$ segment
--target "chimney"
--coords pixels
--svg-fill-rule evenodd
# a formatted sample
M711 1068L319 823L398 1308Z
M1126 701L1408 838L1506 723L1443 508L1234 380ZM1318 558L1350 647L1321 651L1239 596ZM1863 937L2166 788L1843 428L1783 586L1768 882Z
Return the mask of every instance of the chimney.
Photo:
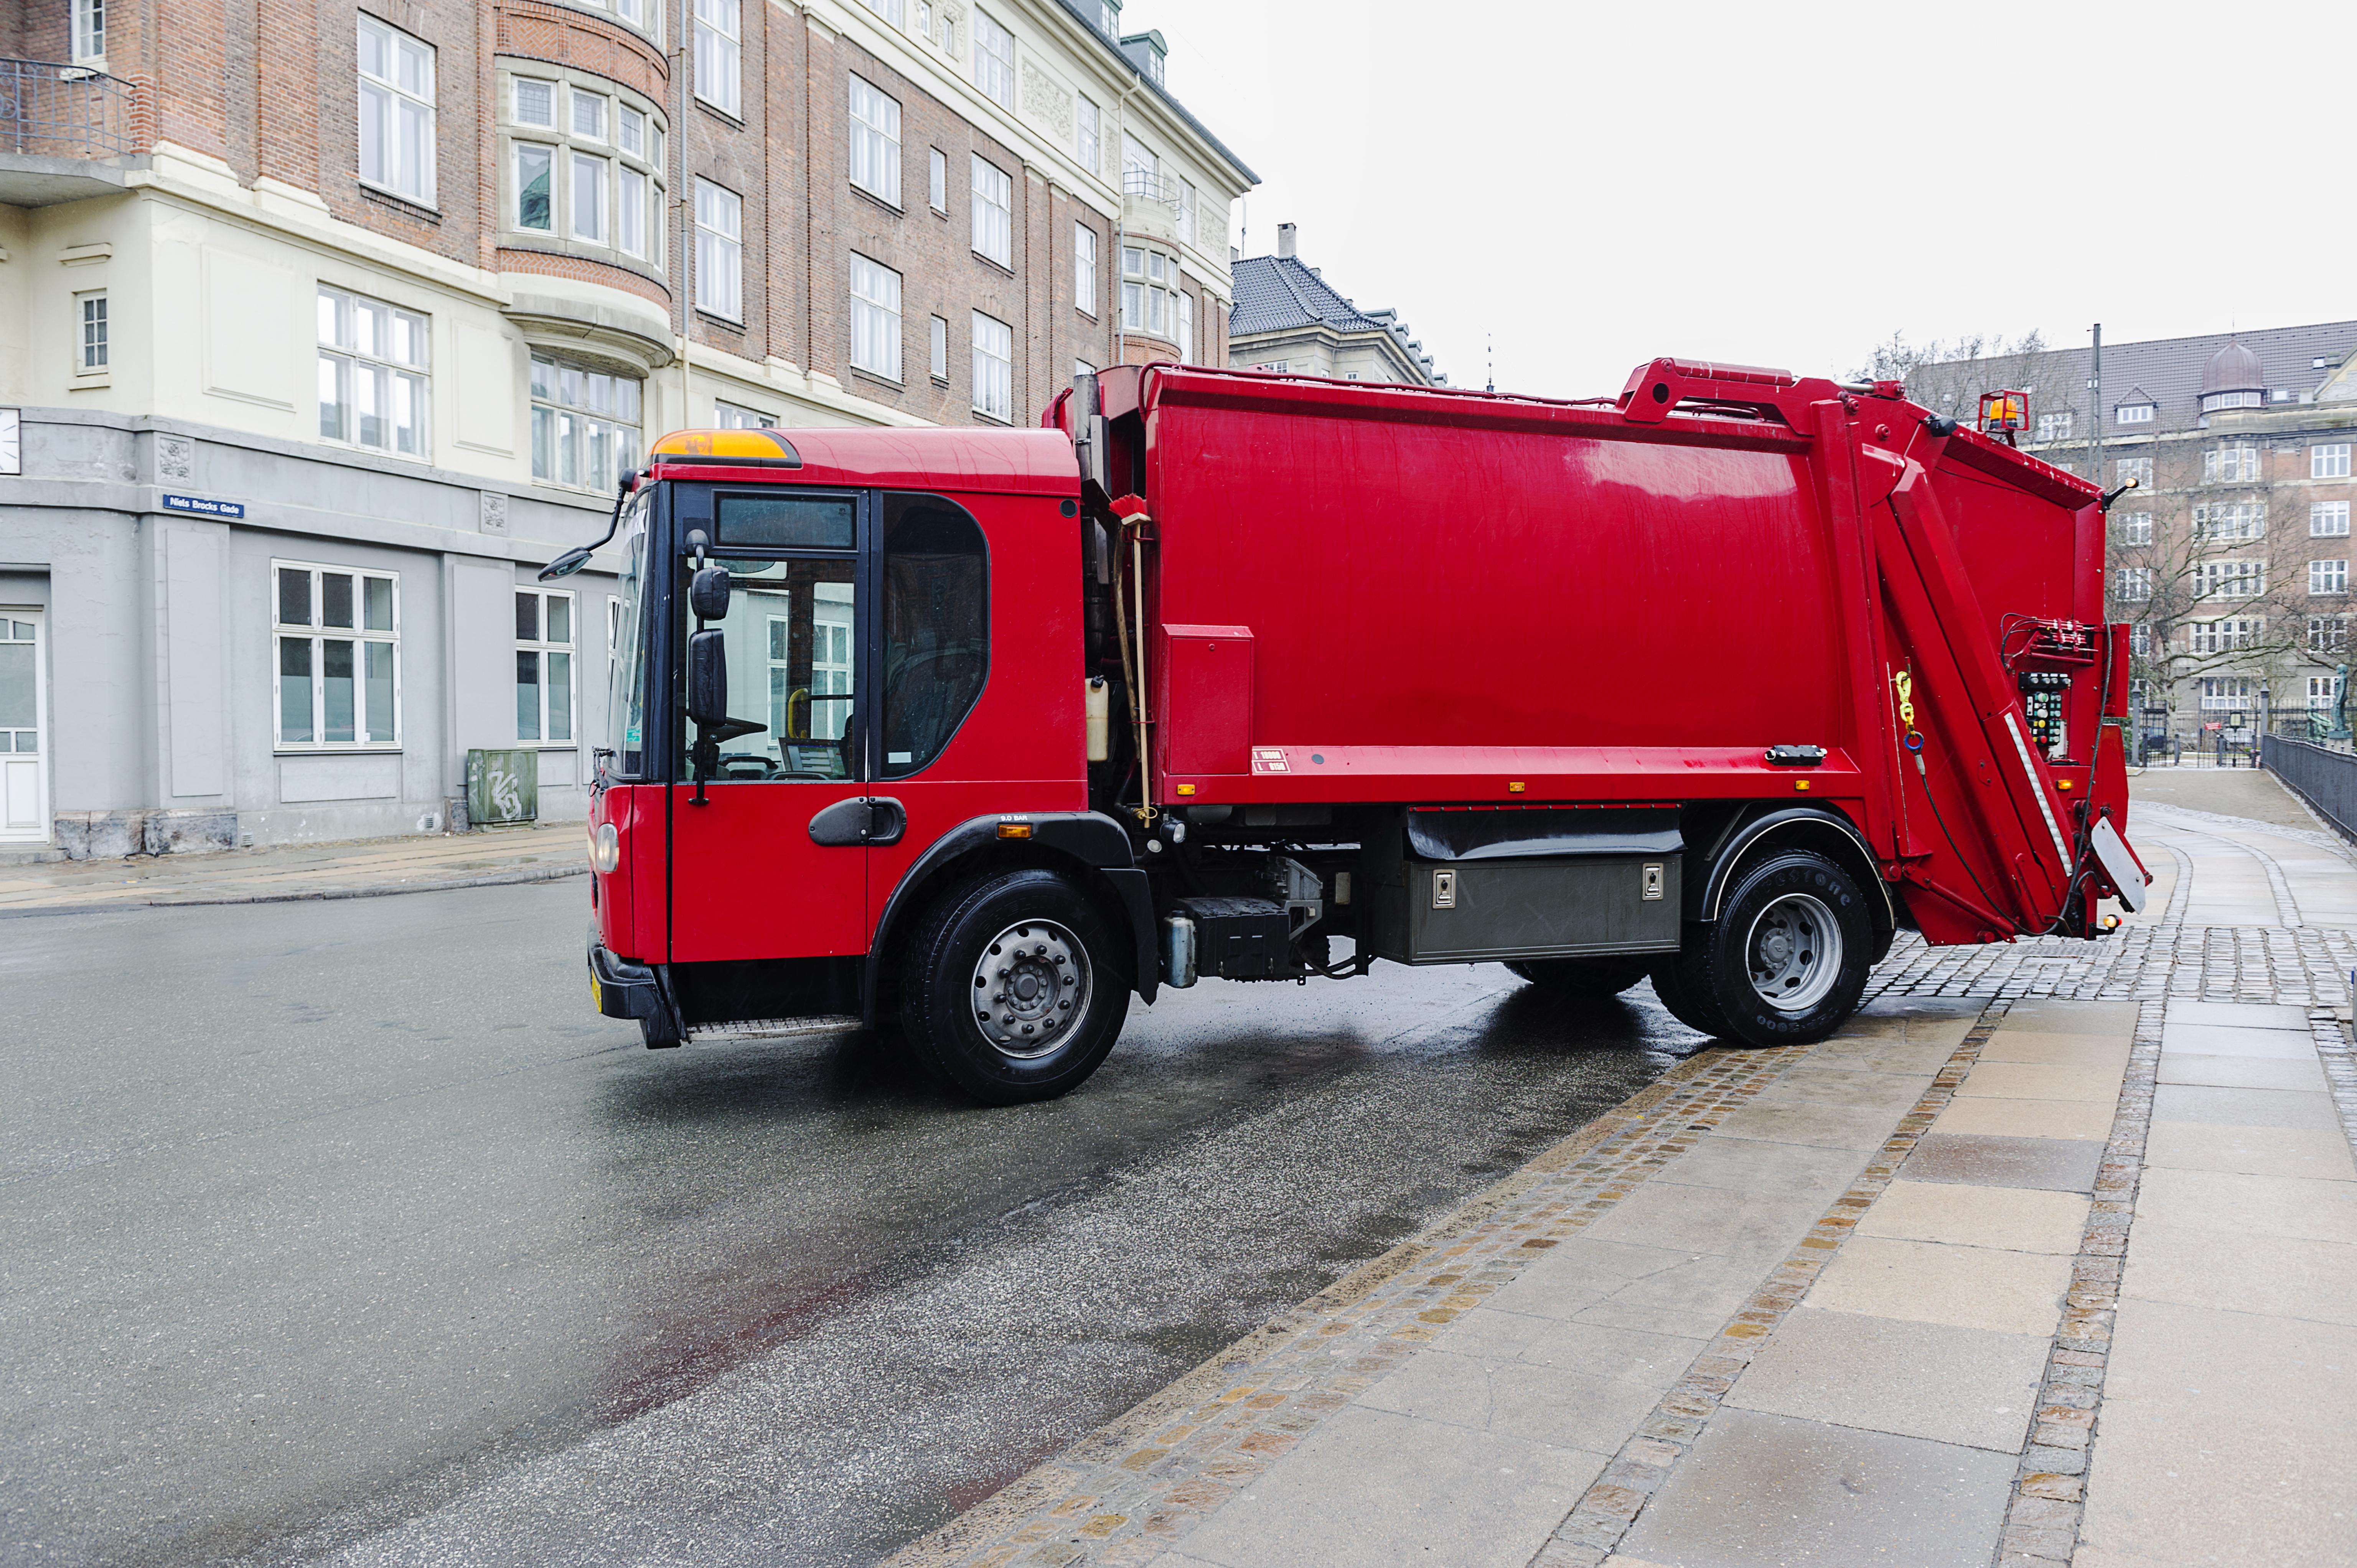
M1297 226L1290 222L1278 224L1277 256L1286 258L1296 257L1297 252Z

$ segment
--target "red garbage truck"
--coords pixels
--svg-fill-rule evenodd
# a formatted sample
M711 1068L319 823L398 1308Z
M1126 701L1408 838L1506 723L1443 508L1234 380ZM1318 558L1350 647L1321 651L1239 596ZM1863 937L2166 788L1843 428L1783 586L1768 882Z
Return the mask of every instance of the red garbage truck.
M968 1092L999 1104L1065 1093L1105 1058L1131 1004L1198 982L1346 979L1372 964L1500 961L1574 1009L1649 980L1669 1011L1700 1031L1754 1045L1812 1041L1841 1024L1900 929L1939 945L2104 933L2149 883L2126 839L2126 628L2103 622L2106 496L2092 484L1906 400L1901 391L1664 358L1637 370L1618 397L1576 403L1157 364L1081 377L1033 429L687 431L663 438L617 499L625 614L590 822L593 996L603 1015L639 1020L648 1046L877 1026L888 1019Z

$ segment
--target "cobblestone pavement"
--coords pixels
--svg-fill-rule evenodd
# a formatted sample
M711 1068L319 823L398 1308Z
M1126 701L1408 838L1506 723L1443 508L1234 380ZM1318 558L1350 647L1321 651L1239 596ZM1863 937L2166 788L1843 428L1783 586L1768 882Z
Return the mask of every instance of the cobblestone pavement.
M468 832L115 859L0 865L0 916L143 906L193 906L341 898L533 882L587 874L580 823L553 823Z
M1647 1568L1662 1563L1858 1560L2153 1568L2169 1560L2080 1543L2089 1465L2104 1475L2103 1403L2135 1219L2159 1208L2163 1249L2185 1200L2140 1193L2166 1031L2253 1003L2309 1022L2319 1101L2338 1107L2341 1163L2357 1132L2357 1075L2347 1037L2357 891L2349 846L2316 829L2138 800L2130 834L2157 879L2147 908L2109 939L1933 950L1907 937L1878 971L1867 1015L1822 1047L1704 1052L1439 1226L1334 1286L893 1560L894 1568L1079 1563L1238 1568L1299 1561ZM1783 1414L1771 1391L1818 1337L1837 1330L1858 1357L1956 1380L1959 1367L2005 1367L1921 1410L1854 1418ZM2170 1494L2133 1420L2112 1464L2113 1493ZM2252 1562L2357 1561L2357 1531L2310 1520L2309 1534ZM1907 1231L1926 1182L1978 1184L1977 1195L1933 1188L1945 1233ZM1829 1501L1781 1489L1813 1465L1840 1479ZM1804 1539L1745 1538L1730 1520L1787 1518ZM2144 1390L2168 1345L2147 1333L2134 1388ZM2029 1269L2051 1292L1990 1279L1973 1268ZM1706 1176L1716 1143L1752 1163ZM1791 1409L1867 1395L1817 1386ZM2020 1321L1977 1323L2009 1302L2029 1304ZM2043 1241L1989 1240L2030 1227ZM1905 1504L1878 1516L1869 1493Z

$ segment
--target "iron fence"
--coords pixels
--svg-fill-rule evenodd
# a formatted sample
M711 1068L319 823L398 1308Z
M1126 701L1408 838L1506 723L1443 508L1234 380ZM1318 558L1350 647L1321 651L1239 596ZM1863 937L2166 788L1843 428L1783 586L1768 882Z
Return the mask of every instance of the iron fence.
M2357 840L2357 756L2309 742L2269 735L2263 744L2266 767L2347 836Z
M0 59L0 149L15 154L84 159L121 156L137 151L134 122L134 90L130 82L83 68L20 59Z

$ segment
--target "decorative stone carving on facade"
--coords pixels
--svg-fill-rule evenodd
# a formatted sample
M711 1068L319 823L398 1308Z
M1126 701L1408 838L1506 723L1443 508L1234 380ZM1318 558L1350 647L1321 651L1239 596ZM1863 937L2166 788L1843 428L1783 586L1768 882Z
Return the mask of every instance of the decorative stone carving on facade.
M158 435L156 446L156 462L158 480L189 481L192 477L194 443L192 438L184 435Z
M1069 140L1072 131L1074 106L1073 95L1028 59L1022 60L1020 102L1024 112Z
M479 532L486 534L506 534L508 531L508 497L500 493L486 490L479 492Z

